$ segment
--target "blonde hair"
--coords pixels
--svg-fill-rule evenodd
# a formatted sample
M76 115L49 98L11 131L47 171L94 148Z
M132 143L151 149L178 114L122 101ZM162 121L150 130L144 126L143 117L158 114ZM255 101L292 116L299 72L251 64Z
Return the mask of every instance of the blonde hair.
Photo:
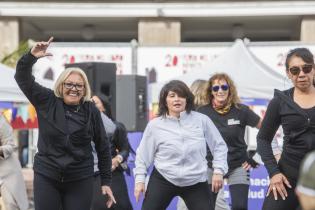
M199 107L207 104L207 85L208 84L206 80L197 79L191 84L190 89L194 96L194 103L196 107Z
M77 74L81 76L84 82L84 87L83 101L90 101L91 99L91 89L89 84L88 79L86 75L82 69L75 67L69 67L71 68L66 68L59 76L54 86L54 92L55 96L62 98L63 98L63 85L64 81L68 78L70 74Z
M225 73L217 73L213 75L209 79L206 91L207 93L206 95L208 104L209 102L210 104L213 98L212 91L212 87L215 80L225 80L227 83L229 87L229 94L227 100L227 104L231 103L237 107L238 107L238 105L241 101L238 95L236 87L232 79Z

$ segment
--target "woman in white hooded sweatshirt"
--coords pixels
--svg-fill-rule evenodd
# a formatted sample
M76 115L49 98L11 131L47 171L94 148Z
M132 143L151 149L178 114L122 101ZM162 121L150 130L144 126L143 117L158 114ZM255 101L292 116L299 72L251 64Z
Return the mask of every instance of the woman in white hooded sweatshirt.
M194 107L194 97L185 83L177 80L173 80L166 84L162 89L160 93L159 106L159 117L150 121L145 130L140 144L137 150L134 173L135 175L135 197L138 202L141 193L146 193L141 210L157 210L166 209L170 202L176 196L183 198L189 210L207 210L211 209L210 192L207 182L207 173L206 146L208 146L211 152L214 157L213 162L214 174L212 180L212 191L217 192L223 186L223 175L228 171L227 160L227 147L219 132L210 119L205 115L193 111ZM147 175L148 169L153 162L154 167L146 191L145 190L145 179Z

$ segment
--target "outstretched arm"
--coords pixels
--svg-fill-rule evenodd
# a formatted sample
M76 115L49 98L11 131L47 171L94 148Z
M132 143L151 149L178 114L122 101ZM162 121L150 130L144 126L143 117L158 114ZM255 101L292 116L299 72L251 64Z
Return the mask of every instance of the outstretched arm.
M48 100L49 97L54 93L49 89L42 86L36 82L34 77L32 74L32 68L38 59L45 56L49 56L52 54L46 51L50 44L53 38L49 38L48 42L37 42L33 47L30 52L27 53L20 58L17 64L15 78L19 87L32 104L37 108L39 106L44 106L45 104L44 102Z

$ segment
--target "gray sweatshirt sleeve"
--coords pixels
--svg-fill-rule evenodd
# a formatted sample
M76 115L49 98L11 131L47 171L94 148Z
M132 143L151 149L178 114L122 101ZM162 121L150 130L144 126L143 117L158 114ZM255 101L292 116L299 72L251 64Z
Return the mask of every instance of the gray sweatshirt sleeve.
M204 129L206 141L209 148L213 156L213 160L212 164L214 171L214 173L226 174L228 170L227 158L227 154L228 150L227 146L221 135L216 127L209 117L204 117L205 124L204 125Z
M144 132L139 146L136 151L136 155L134 172L135 178L135 183L145 183L145 179L147 174L148 167L149 168L153 161L156 148L155 138L152 134L152 128L151 123L149 123L146 128Z
M105 115L105 114L101 112L101 116L103 124L104 125L107 136L109 136L113 135L116 128L116 126L110 118Z

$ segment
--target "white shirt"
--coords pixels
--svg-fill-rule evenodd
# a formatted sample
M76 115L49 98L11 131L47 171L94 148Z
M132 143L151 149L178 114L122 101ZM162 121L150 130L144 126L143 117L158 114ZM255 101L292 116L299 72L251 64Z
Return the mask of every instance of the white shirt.
M150 121L145 130L136 154L135 167L134 171L136 183L143 182L144 184L148 169L153 162L155 167L162 175L167 180L177 186L190 186L207 180L207 163L206 156L207 152L206 148L207 144L213 156L213 166L215 173L225 174L228 170L227 159L227 147L219 132L209 117L200 113L192 111L189 114L185 111L181 113L179 118L168 116L165 117L161 116Z

